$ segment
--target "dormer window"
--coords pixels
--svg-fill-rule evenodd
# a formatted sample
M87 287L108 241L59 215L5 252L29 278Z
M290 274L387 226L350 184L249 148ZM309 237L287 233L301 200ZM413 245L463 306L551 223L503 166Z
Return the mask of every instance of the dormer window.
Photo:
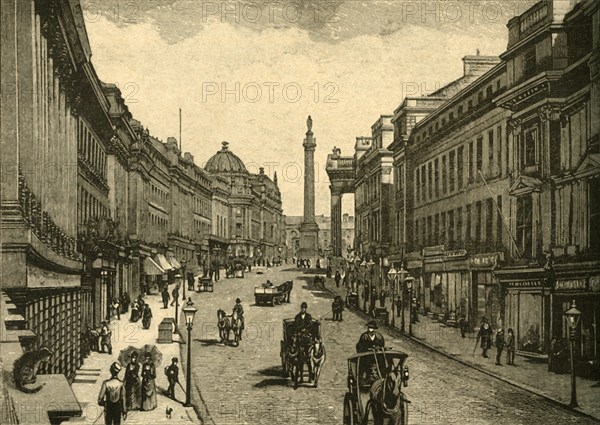
M470 100L468 102L468 110L474 109L473 108L473 102L474 101Z
M442 118L442 125L443 127L446 123L446 119L444 118Z
M489 99L492 97L492 86L488 86L486 90L486 98Z
M454 119L454 115L453 112L450 112L449 117L449 121L452 121Z
M463 113L463 105L459 105L458 108L458 115L462 115Z

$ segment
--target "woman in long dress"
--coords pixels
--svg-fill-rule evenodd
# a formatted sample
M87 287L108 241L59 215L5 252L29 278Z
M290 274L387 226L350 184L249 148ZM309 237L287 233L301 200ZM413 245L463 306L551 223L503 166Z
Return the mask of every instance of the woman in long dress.
M130 320L132 322L136 322L139 320L140 314L138 304L139 303L135 302L132 304Z
M142 369L141 375L142 377L141 394L141 410L147 411L155 409L157 406L156 387L155 383L156 373L155 365L153 364L151 354L146 352L144 364L143 362Z
M152 313L149 305L145 304L142 315L142 324L144 329L149 329L151 323Z
M131 356L131 359L126 368L124 378L125 393L127 410L129 411L134 410L139 410L141 405L140 400L140 379L139 375L140 371L140 364L138 361L138 353L134 352Z

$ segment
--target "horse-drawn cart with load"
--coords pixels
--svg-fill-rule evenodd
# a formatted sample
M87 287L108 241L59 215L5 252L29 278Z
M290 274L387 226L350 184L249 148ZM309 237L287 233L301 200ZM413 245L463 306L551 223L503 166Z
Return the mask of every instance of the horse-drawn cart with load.
M255 303L257 305L265 305L269 304L272 306L280 304L284 302L290 303L290 294L293 287L293 281L287 281L282 284L274 287L270 282L254 289Z
M347 382L348 390L344 398L343 413L343 425L363 425L380 423L394 425L408 425L408 406L410 402L402 391L402 386L407 387L409 376L408 367L404 365L408 356L405 352L388 349L380 349L367 352L361 352L348 358L348 373Z

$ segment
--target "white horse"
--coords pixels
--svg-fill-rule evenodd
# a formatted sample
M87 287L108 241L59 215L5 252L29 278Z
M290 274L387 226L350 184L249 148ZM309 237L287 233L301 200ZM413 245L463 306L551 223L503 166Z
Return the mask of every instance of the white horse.
M315 338L313 343L309 349L308 354L308 359L310 363L310 369L312 374L311 379L313 381L313 385L316 389L318 386L318 382L322 367L326 359L325 347L321 338Z

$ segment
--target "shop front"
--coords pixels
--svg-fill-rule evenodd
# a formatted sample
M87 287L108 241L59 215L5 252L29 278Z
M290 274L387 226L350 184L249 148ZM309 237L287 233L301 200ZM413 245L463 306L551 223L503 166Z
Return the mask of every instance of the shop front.
M500 284L494 274L495 270L504 257L502 252L497 253L475 254L470 256L469 263L471 273L473 292L473 299L474 313L469 321L472 326L478 326L482 318L486 318L494 329L502 327L504 322L504 298Z
M547 273L543 268L535 269L510 269L498 270L493 273L506 291L505 300L505 329L512 328L515 334L517 352L524 356L534 358L547 358L549 346L551 299L551 290Z
M558 340L567 341L569 336L569 328L563 313L570 308L574 302L577 309L581 312L579 329L576 334L574 358L586 362L595 362L599 361L600 345L598 325L600 321L600 274L594 274L584 275L580 274L568 276L557 272L553 285L552 316L552 335Z

